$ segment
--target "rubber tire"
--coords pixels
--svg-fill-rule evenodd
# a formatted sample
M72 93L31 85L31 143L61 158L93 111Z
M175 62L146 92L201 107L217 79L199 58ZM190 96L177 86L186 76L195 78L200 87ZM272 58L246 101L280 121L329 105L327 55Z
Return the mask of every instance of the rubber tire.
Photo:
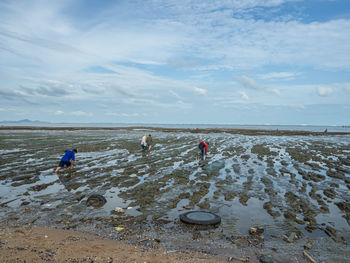
M94 199L99 201L101 204L102 207L107 201L105 197L101 195L97 194L93 194L90 196L89 197L86 202L89 207L89 202Z
M220 223L221 221L221 217L213 213L204 211L190 211L180 215L180 220L185 223L191 224L206 225L215 225ZM193 213L198 213L198 212L202 213L206 213L214 216L214 218L206 220L199 220L193 219L187 216Z

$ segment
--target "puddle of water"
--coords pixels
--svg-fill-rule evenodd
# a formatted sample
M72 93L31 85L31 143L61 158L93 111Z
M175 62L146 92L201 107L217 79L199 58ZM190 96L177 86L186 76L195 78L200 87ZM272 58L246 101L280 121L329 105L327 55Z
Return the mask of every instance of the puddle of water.
M250 198L247 202L247 206L245 206L240 203L238 198L229 203L222 206L219 210L218 214L220 214L222 218L222 227L227 235L247 235L250 227L254 226L259 227L269 228L270 226L274 225L274 221L272 217L262 208L264 202L256 198Z

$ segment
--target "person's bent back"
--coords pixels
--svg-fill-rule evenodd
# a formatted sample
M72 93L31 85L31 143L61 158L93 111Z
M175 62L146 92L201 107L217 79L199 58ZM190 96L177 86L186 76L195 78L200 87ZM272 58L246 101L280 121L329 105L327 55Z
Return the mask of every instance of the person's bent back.
M72 150L74 151L66 150L65 153L61 159L59 164L55 171L56 172L57 172L62 168L65 166L67 166L68 169L73 168L75 159L75 155L77 152L77 150L75 149Z

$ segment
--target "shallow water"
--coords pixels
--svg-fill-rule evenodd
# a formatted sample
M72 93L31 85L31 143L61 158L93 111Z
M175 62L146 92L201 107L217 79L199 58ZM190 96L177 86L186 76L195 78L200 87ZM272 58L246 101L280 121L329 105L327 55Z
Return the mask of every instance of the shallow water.
M225 257L230 255L243 256L249 253L270 254L277 261L285 263L291 254L301 263L303 246L309 239L314 241L312 252L315 259L322 260L336 259L344 263L350 256L349 242L350 238L350 135L326 136L269 136L261 135L251 136L221 133L168 132L149 129L82 130L0 130L0 201L1 207L0 214L2 222L19 224L30 223L88 231L131 242L156 239L170 250L193 249ZM205 210L221 215L221 225L208 227L189 226L179 222L178 215L191 210ZM77 148L76 165L72 171L61 170L59 178L54 171L65 149ZM264 227L264 242L247 243L250 226ZM99 208L85 206L87 198L94 193L103 194L108 202ZM140 137L151 132L155 144L150 153L141 152ZM209 142L209 155L205 161L200 159L197 145L201 138ZM122 207L125 212L114 212L115 207ZM115 226L122 226L125 230L115 231Z

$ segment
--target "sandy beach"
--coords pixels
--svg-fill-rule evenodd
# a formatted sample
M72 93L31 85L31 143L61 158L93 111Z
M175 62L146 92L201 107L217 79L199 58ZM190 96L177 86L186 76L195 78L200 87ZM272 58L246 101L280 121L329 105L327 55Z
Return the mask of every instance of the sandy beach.
M15 228L0 229L0 262L4 263L17 262L35 263L54 262L83 262L110 263L114 262L157 263L166 263L185 262L187 263L228 262L209 255L191 252L187 252L167 251L161 248L150 248L128 244L124 242L108 239L76 231L57 229L44 227L24 226ZM243 261L231 259L230 262L241 262Z

